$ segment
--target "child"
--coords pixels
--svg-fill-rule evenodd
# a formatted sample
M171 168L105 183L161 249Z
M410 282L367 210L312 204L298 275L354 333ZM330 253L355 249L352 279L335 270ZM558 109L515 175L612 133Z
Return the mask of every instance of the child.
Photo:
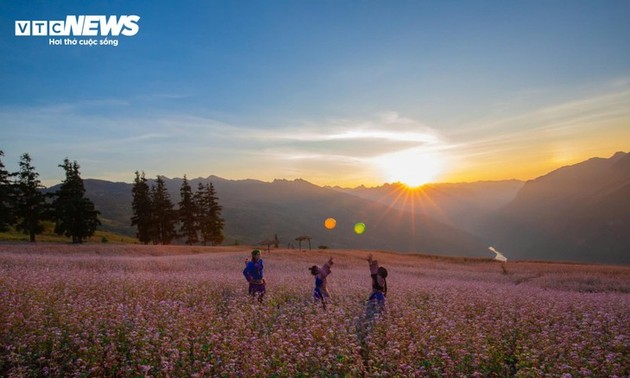
M367 365L368 358L368 352L369 348L366 339L372 327L376 315L381 313L385 308L385 299L387 292L387 271L384 267L380 267L377 261L373 259L371 253L368 258L370 273L372 281L372 291L367 302L366 311L358 320L357 325L357 335L360 345L360 353Z
M379 267L378 261L372 259L372 255L370 253L368 260L372 281L372 292L370 295L368 302L368 309L380 313L385 308L385 298L387 294L387 284L386 280L388 273L384 267Z
M326 278L331 272L330 268L333 264L332 256L329 259L321 268L315 265L310 268L311 274L315 276L314 298L316 302L320 300L325 311L326 309L326 299L330 298L330 294L327 289L327 283Z
M266 289L265 285L265 281L263 277L263 259L262 261L260 250L256 249L251 252L252 257L250 261L246 260L246 266L243 271L243 275L244 275L249 284L249 293L252 297L259 296L259 301L262 302Z

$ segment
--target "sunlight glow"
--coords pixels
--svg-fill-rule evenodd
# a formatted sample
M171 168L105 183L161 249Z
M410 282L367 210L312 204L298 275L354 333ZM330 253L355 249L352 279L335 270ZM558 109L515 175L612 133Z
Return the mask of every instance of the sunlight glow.
M385 155L377 158L376 163L383 172L389 182L400 182L405 184L410 187L417 187L430 182L434 181L444 168L443 160L437 153L424 151L420 149L412 149Z

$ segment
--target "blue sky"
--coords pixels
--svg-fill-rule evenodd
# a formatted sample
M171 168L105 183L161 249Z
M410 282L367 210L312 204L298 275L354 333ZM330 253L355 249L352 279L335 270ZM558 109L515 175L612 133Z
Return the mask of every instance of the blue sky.
M51 185L63 179L63 171L56 166L66 157L79 162L83 177L131 182L135 170L145 171L148 176L205 177L212 174L231 179L302 178L321 185L375 185L388 181L465 181L513 178L530 179L563 165L572 164L593 156L609 156L620 150L630 150L630 2L626 1L166 1L58 1L0 1L0 147L5 153L4 162L13 171L21 154L28 151L44 183ZM139 15L139 32L133 37L117 36L118 46L49 46L47 37L15 37L15 20L54 20L79 15Z

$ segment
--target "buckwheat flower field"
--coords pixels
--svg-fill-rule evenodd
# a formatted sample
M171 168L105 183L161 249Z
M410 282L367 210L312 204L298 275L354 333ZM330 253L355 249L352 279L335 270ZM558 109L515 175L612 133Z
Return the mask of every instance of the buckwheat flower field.
M0 245L0 376L17 377L45 376L252 377L343 376L443 377L539 377L630 377L630 267L519 262L507 262L505 275L498 261L400 255L374 252L374 257L389 270L386 311L373 317L366 316L366 301L371 288L366 251L300 251L276 250L263 254L268 293L261 304L249 298L242 271L250 250L245 248L88 245ZM314 280L307 268L314 264L322 265L330 255L335 262L327 283L333 299L326 311L312 301Z

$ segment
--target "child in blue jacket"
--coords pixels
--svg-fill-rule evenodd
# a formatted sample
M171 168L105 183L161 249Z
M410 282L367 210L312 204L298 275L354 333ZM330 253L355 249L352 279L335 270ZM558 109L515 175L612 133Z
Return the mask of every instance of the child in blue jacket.
M246 259L246 267L242 272L249 284L248 292L253 297L259 296L257 297L261 303L266 290L265 281L263 277L263 270L264 268L260 250L256 249L251 252L252 258L248 262Z

